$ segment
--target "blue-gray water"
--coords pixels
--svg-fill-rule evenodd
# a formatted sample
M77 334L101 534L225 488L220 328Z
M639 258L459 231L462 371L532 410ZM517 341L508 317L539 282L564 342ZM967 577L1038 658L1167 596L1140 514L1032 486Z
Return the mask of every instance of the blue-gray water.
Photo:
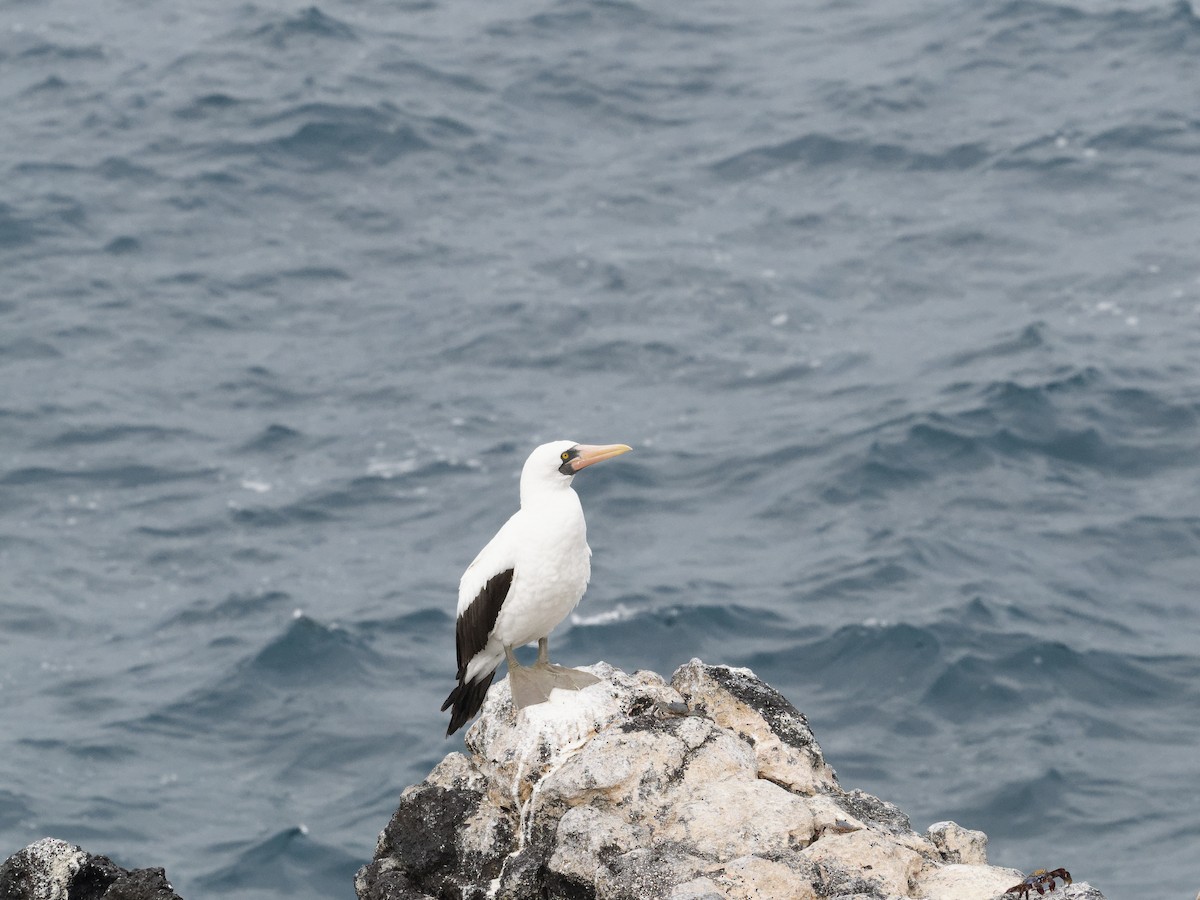
M754 667L805 711L842 781L900 803L919 829L946 817L989 833L992 862L1024 869L1064 866L1118 898L1192 896L1200 885L1200 647L1196 590L1200 582L1200 18L1188 2L648 2L549 0L281 3L18 0L0 7L0 855L52 833L131 866L164 865L185 897L346 898L401 790L461 742L443 740L457 575L515 506L519 464L540 440L624 441L637 449L578 478L595 553L592 589L553 647L560 660L669 671L692 656Z

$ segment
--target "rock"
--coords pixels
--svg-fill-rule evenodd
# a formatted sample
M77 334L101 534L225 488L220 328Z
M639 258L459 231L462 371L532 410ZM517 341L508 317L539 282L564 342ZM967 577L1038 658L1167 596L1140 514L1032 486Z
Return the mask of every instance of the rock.
M1024 877L1018 872L986 865L986 836L945 821L918 835L897 806L858 790L843 790L801 712L751 671L692 661L676 671L669 684L653 672L624 673L602 662L588 668L603 681L580 692L554 692L549 702L514 712L506 680L494 686L466 739L469 755L450 753L422 783L404 790L396 813L380 836L374 861L357 874L359 900L424 900L436 897L499 900L550 897L566 900L792 900L911 897L932 900L991 900Z
M770 780L798 793L809 794L837 788L836 772L826 763L806 719L789 701L747 669L705 665L695 659L678 669L672 678L672 686L678 690L693 711L706 716L750 745L755 755L759 777Z
M821 878L821 883L830 893L843 892L868 893L884 897L909 896L909 885L915 881L927 864L927 857L894 839L890 833L868 828L850 833L829 835L813 843L801 856L811 863Z
M121 876L109 886L102 896L103 900L177 900L178 896L166 878L163 868L148 868L131 871Z
M415 889L407 877L392 860L385 859L374 862L358 871L355 880L356 895L363 900L435 900L429 895Z
M987 857L986 853L987 837L983 832L965 829L953 822L945 821L932 824L927 830L926 835L938 850L943 860L948 863L960 863L976 866L987 865Z
M795 870L787 864L754 856L737 858L708 876L717 889L717 896L731 900L759 900L766 897L775 900L815 900L818 896L809 879L797 879Z
M952 863L926 872L917 880L920 891L930 896L962 898L962 900L989 900L1004 893L1007 888L1019 883L1024 876L1018 870L992 867L981 864Z
M549 871L561 883L590 884L599 870L615 858L631 851L648 842L649 835L646 830L633 826L617 815L599 810L590 806L576 806L565 813L560 820L556 832L556 846L548 864Z
M128 871L117 866L108 858L91 854L62 840L46 837L32 844L10 857L0 868L0 900L180 900L160 868Z
M664 844L657 844L652 847L637 849L617 857L598 869L594 876L594 885L582 885L575 896L602 898L606 900L663 900L677 897L675 891L680 890L679 898L688 897L697 899L710 890L709 886L690 884L709 864L708 860L690 853L686 849Z

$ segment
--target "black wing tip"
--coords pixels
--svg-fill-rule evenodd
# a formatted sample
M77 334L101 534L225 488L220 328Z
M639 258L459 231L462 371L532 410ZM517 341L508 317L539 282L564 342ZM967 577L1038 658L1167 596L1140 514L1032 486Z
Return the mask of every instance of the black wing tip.
M494 677L495 670L485 676L470 682L460 682L451 692L442 705L441 712L452 708L451 719L446 734L447 738L451 736L473 718L481 708Z

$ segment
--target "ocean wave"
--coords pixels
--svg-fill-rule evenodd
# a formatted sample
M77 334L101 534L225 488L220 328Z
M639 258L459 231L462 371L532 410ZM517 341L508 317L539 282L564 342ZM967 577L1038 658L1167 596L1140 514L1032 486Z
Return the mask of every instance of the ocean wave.
M788 679L850 702L856 708L865 703L881 702L886 698L912 695L944 666L942 642L932 629L905 623L874 625L847 625L814 639L810 637L771 651L752 654L745 662L758 673L788 671Z
M49 62L54 63L88 62L101 61L108 57L102 44L94 43L69 44L39 39L31 36L23 42L24 46L11 52L12 57L28 64L33 64Z
M430 607L383 618L370 618L357 620L354 627L368 640L375 641L386 635L389 641L398 636L410 641L421 641L432 635L443 635L448 637L453 634L454 622L452 599L447 596L447 609Z
M310 394L302 392L290 386L285 375L259 365L255 365L239 371L236 378L226 378L216 385L216 390L227 397L228 401L235 407L260 407L272 410L284 409L311 399Z
M1085 22L1097 22L1125 28L1189 25L1200 32L1200 19L1191 0L1169 0L1163 3L1152 0L1139 7L1124 0L1076 0L1072 2L1054 2L1050 0L1008 0L986 9L985 18L991 22L1032 21L1046 25Z
M1048 41L1057 38L1060 46L1064 37L1069 38L1071 50L1094 50L1104 47L1129 47L1151 41L1147 48L1160 51L1185 49L1188 41L1200 37L1200 18L1190 0L1175 0L1166 3L1150 2L1138 9L1118 0L1079 0L1073 3L1042 0L1009 0L986 9L982 19L994 29L989 36L989 47L1002 47L1015 43Z
M183 738L201 731L222 735L227 741L267 746L284 737L291 737L323 718L324 710L339 707L342 690L359 690L380 660L364 641L344 628L324 625L302 614L293 617L285 631L273 638L253 654L234 663L226 675L140 717L122 723L122 727L134 733L150 733ZM214 621L211 617L193 618L190 627ZM228 643L218 636L218 643Z
M46 360L60 359L64 354L56 347L49 343L30 338L21 338L13 341L0 342L0 360L8 362L19 361Z
M619 666L639 667L642 661L666 655L680 663L693 656L710 659L715 654L726 658L733 647L743 647L762 640L763 634L773 627L785 628L785 620L773 611L734 603L681 605L675 604L645 607L645 601L627 598L621 602L636 608L632 613L613 615L593 614L576 623L552 644L556 653L569 658L602 658Z
M1126 387L1096 367L1058 367L1048 376L1019 381L1004 380L981 384L958 383L952 387L955 408L941 412L909 413L845 440L845 453L820 495L829 503L847 503L866 497L880 497L954 475L980 472L1002 461L1046 461L1065 474L1085 470L1123 478L1144 478L1162 471L1191 465L1200 406L1143 388ZM1039 341L1026 339L955 359L954 365L1039 348Z
M205 853L221 857L233 857L232 862L201 876L196 883L205 891L222 894L235 893L239 896L252 896L259 890L270 896L277 896L281 893L311 893L329 897L342 896L353 883L354 874L363 863L360 859L333 845L317 841L311 835L307 826L297 825L273 833L262 839L242 841L227 841L204 849Z
M373 110L344 108L336 112L310 113L313 117L285 135L250 144L227 144L214 150L232 154L251 153L270 165L297 163L309 171L351 167L361 164L384 165L404 155L430 149L433 145L422 137L411 124L387 120L391 118Z
M176 109L173 114L178 118L185 120L195 120L208 119L222 114L229 110L242 106L246 102L228 94L220 92L215 92L201 95L192 99L185 105Z
M1086 523L1075 529L1048 528L1043 531L1047 538L1076 542L1102 553L1122 553L1133 555L1145 566L1174 559L1185 560L1200 558L1200 516L1183 514L1178 516L1156 515L1138 515L1123 517L1108 523Z
M29 798L5 789L0 789L0 828L13 830L26 827L26 823L34 821L35 817L29 803Z
M591 38L598 34L636 32L660 32L668 35L691 34L714 34L724 30L724 25L704 21L696 13L678 16L670 16L629 0L564 0L549 11L540 11L522 19L511 19L489 25L487 31L489 35L506 38L531 37L543 38L549 34L564 36L575 34L584 34Z
M980 143L964 143L933 152L913 149L897 143L881 143L862 139L854 140L814 132L781 143L756 146L727 157L711 165L712 171L719 176L733 180L753 178L783 167L800 164L811 167L834 165L849 167L907 171L961 171L978 167L993 155L993 151Z
M58 449L85 446L115 444L129 442L141 445L195 439L197 434L187 429L161 427L163 426L123 423L97 424L68 427L39 444L46 449Z
M1078 802L1076 793L1079 783L1077 773L1064 774L1057 766L1036 767L1035 773L1001 782L981 791L982 797L956 813L957 817L987 828L988 835L998 838L1022 838L1035 834L1044 835L1051 829L1082 817L1095 825L1095 810Z
M21 635L26 638L79 637L88 633L89 627L75 617L61 610L51 610L42 605L29 604L10 599L0 603L0 630L13 635ZM0 550L6 550L11 542L5 538L0 538ZM31 546L36 546L35 542L30 542Z
M136 759L138 755L137 751L129 745L112 742L100 743L87 740L34 739L18 741L20 745L41 754L60 753L72 758L82 765L101 765Z
M213 479L217 472L211 469L175 469L140 463L128 463L75 469L66 469L47 466L28 466L0 473L0 484L14 486L73 484L98 487L129 488L160 485L184 481Z
M1164 117L1166 121L1122 125L1116 126L1097 133L1089 137L1086 143L1088 147L1110 153L1119 150L1132 150L1179 154L1194 156L1200 151L1200 120L1186 118L1177 115Z
M1078 650L1063 641L1031 640L1016 652L998 658L992 663L997 674L1003 672L1007 679L1024 687L1026 700L1036 700L1042 691L1106 708L1115 706L1138 707L1156 698L1167 702L1186 693L1186 686L1154 670L1173 665L1172 659L1148 657L1102 650Z
M667 112L673 108L657 102L655 86L652 82L630 83L623 78L609 83L561 69L544 69L505 87L502 98L513 106L543 113L559 110L562 115L602 120L614 124L640 127L659 127L682 124L682 118Z
M233 593L218 601L196 600L174 613L162 623L161 628L188 627L200 624L231 623L267 614L277 614L284 608L294 604L293 597L284 591L270 590L245 593Z
M283 450L300 446L304 443L305 437L302 432L278 423L272 423L255 436L241 445L238 449L243 453L277 453Z
M296 104L265 113L257 103L211 102L211 95L205 95L176 110L175 115L183 120L198 120L197 124L219 115L224 123L220 131L187 129L176 141L181 141L176 151L212 166L218 161L248 159L272 168L290 169L307 173L388 165L403 157L428 152L453 155L457 165L481 158L471 150L477 143L475 130L460 119L445 115L420 115L402 110L389 103L364 104L309 102ZM215 172L217 177L231 177L229 172Z
M357 33L351 25L324 12L314 5L291 15L275 15L259 26L246 29L242 34L249 39L262 42L277 49L285 48L297 41L330 40L345 42L354 42L358 40Z
M267 528L287 527L299 523L311 524L343 518L355 510L378 505L395 508L397 515L406 516L413 512L402 507L417 498L425 486L454 473L473 472L479 468L477 461L442 458L421 460L406 460L396 463L373 460L367 463L367 474L357 477L334 479L318 490L306 492L300 497L275 504L253 503L246 499L231 502L228 515L240 525ZM275 486L263 481L243 479L242 487L255 493L265 495ZM422 516L427 512L423 507L415 515Z
M85 207L79 199L58 193L50 193L28 200L19 208L0 201L0 250L22 248L47 238L78 235L85 226L87 215Z
M379 65L379 70L392 75L409 76L429 87L446 87L474 94L487 94L493 91L492 86L464 72L452 71L413 59L406 58L383 61Z
M944 666L922 697L922 704L959 723L975 717L992 718L1009 715L1029 704L1020 689L991 663L973 655L967 655ZM1031 656L1023 663L1033 665L1035 660Z
M307 683L334 684L348 680L357 681L376 660L374 654L365 643L343 628L322 624L305 615L298 615L285 633L271 642L242 668L245 677L261 678L289 685L302 685Z
M950 368L970 368L980 363L995 360L1003 360L1046 348L1048 344L1048 328L1044 322L1035 322L1023 327L1017 334L1003 336L981 348L958 352L943 360L939 360L930 366L931 371Z
M1175 655L1154 656L1071 644L1034 632L993 627L994 614L983 619L968 612L961 616L949 611L937 621L924 626L905 622L849 625L830 630L773 629L770 650L753 650L738 659L766 678L816 695L813 711L841 720L861 707L888 708L888 718L901 721L911 715L933 715L954 724L1027 722L1064 713L1108 721L1118 714L1143 716L1155 699L1170 705L1184 702L1189 681L1200 666L1200 658Z

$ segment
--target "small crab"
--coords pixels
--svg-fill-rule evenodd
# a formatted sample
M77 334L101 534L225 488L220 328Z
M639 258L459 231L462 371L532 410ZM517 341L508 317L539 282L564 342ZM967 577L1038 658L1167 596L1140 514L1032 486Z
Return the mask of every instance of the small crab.
M1052 871L1041 869L1036 870L1019 884L1006 890L1005 894L1016 894L1028 900L1031 889L1036 889L1039 895L1043 895L1047 888L1053 893L1056 889L1056 879L1061 879L1064 886L1073 883L1070 873L1064 868L1060 867Z

